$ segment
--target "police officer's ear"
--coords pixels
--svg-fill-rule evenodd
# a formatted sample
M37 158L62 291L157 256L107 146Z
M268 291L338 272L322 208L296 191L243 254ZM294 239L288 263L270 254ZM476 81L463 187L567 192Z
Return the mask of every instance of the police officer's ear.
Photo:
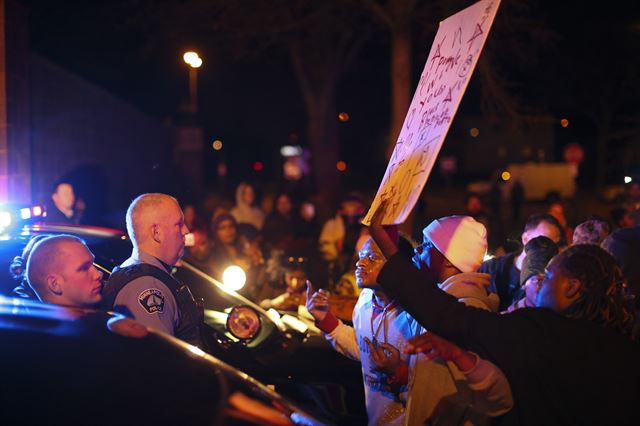
M151 236L154 241L158 243L161 243L161 229L159 225L157 224L153 224L151 227Z
M54 294L58 296L62 295L62 277L54 273L52 273L46 276L46 284L49 291Z

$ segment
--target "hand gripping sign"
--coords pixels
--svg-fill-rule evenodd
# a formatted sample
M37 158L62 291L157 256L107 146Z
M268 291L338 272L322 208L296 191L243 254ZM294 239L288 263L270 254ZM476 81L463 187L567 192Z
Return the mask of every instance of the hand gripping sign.
M412 210L429 176L444 140L470 79L495 17L500 0L482 0L441 22L418 85L384 176L372 205L363 222L366 226L382 200L390 200L383 219L383 224L401 224Z

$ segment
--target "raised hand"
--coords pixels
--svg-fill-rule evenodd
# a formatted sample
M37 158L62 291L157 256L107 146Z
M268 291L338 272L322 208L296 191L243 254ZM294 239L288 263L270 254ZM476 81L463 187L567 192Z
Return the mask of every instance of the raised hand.
M411 338L405 346L405 353L423 353L427 358L432 359L438 357L448 361L452 361L459 368L464 371L470 370L478 361L477 356L464 350L455 344L447 340L432 333L428 332Z
M389 199L381 199L381 200L377 208L374 212L371 218L370 222L370 226L382 226L382 222L386 213L389 203Z
M306 282L307 286L306 295L306 308L316 321L323 321L329 310L329 293L323 289L315 290L312 283L307 280Z
M377 345L373 343L365 336L364 340L369 347L371 356L374 366L374 370L382 372L388 375L394 375L401 361L400 358L400 351L390 344L384 343Z
M462 352L461 348L454 344L432 333L428 332L414 337L409 340L405 346L405 353L422 353L427 357L431 359L438 357L448 360L452 360Z
M398 249L394 241L392 241L388 234L382 226L382 221L385 215L386 210L389 204L389 200L381 200L381 201L373 215L369 227L369 231L371 236L378 246L387 260L396 253ZM396 225L389 225L392 227L396 227Z

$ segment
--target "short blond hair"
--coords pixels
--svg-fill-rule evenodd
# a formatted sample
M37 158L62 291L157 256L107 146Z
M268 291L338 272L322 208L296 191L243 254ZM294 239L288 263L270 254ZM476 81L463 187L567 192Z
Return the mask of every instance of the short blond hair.
M53 272L60 272L66 255L62 249L62 244L73 243L80 244L86 247L85 242L80 238L70 235L55 235L49 236L37 242L32 249L27 261L26 274L28 282L38 295L42 299L44 289L46 288L46 282L47 276Z
M174 197L160 193L146 193L135 198L128 207L126 215L126 226L129 237L134 247L138 246L139 242L145 238L144 231L150 218L155 218L155 215L163 204L170 201L178 205L177 201Z

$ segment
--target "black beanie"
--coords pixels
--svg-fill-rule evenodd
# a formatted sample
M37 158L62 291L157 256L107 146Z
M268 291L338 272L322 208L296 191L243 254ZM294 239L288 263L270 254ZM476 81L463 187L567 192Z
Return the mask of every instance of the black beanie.
M522 286L531 276L543 273L548 263L558 252L558 245L548 238L543 236L539 236L532 239L526 244L524 248L526 255L522 263L522 267L520 275L520 285Z

